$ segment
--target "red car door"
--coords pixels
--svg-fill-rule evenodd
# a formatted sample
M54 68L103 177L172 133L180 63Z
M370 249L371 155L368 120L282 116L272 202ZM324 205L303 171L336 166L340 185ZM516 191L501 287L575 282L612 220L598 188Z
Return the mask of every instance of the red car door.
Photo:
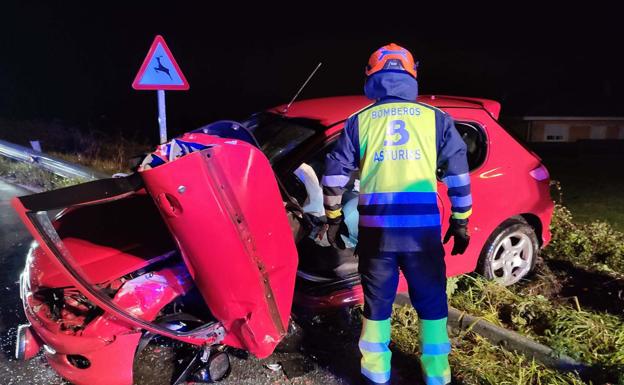
M226 332L224 344L244 348L259 357L268 356L286 333L292 302L297 265L297 252L275 176L268 160L260 150L246 142L228 140L201 134L187 134L180 139L206 144L208 148L182 157L172 162L141 172L148 191L154 199L178 245L190 274L214 316L224 325Z

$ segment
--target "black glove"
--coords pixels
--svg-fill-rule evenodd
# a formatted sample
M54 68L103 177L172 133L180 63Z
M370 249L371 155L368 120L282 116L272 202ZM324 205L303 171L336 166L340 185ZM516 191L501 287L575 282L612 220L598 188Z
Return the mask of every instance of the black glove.
M327 219L327 223L324 227L323 232L325 232L327 236L327 239L331 246L336 248L345 249L346 247L345 243L340 235L345 233L348 234L348 230L343 220L343 215L332 219ZM322 237L322 234L319 235Z
M443 242L445 245L453 236L454 240L453 248L451 254L452 255L463 254L468 246L469 245L470 237L468 231L468 219L455 219L451 217L450 220L450 225L444 237Z

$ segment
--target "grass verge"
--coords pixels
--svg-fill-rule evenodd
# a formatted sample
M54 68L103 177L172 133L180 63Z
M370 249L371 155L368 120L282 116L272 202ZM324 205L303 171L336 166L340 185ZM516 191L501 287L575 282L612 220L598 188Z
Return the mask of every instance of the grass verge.
M575 359L596 368L592 375L596 384L610 382L624 384L624 320L619 316L602 312L593 312L582 309L578 303L574 306L565 301L550 298L536 291L537 284L509 288L503 287L480 277L462 276L457 284L457 288L450 299L450 304L459 309L480 317L500 326L516 331Z
M479 385L483 384L494 385L512 384L533 385L541 384L558 385L569 385L586 384L574 373L559 373L521 355L494 345L474 332L467 331L451 336L453 344L453 349L449 358L455 380L461 384L470 385ZM403 306L394 308L393 319L392 338L395 348L417 360L416 356L419 352L418 336L419 332L416 312L410 306Z
M14 161L0 156L0 177L10 182L25 186L37 191L44 191L56 189L84 182L84 180L78 179L70 179L59 176L33 165L26 163Z
M596 220L589 223L580 223L576 222L570 211L564 206L556 205L552 220L551 227L552 241L544 251L545 258L569 261L577 266L620 275L624 275L624 233L620 232L604 221Z
M44 151L49 155L111 175L120 172L129 172L132 164L153 147L143 139L136 137L128 139L120 134L110 134L95 130L83 131L57 123L30 121L13 123L0 120L0 137L14 143L29 146L28 139L39 139ZM0 176L9 181L31 187L36 190L50 190L84 182L79 179L66 179L31 164L14 161L0 156ZM11 129L13 125L19 126L20 130Z
M559 373L523 356L493 345L475 333L468 330L452 337L454 349L450 357L456 379L464 384L624 384L624 314L612 314L601 311L590 311L582 307L576 296L566 298L560 296L567 283L566 277L554 274L545 263L540 263L531 279L507 288L477 276L465 276L449 279L447 293L452 306L505 328L518 332L592 367L583 377L573 373ZM620 281L624 273L624 235L605 221L576 222L567 208L557 204L551 225L552 241L543 254L546 261L566 261L582 271L596 271ZM395 308L393 316L393 340L400 351L413 355L419 353L417 314L409 307ZM603 282L594 282L594 287Z
M618 166L618 157L609 154L597 155L553 156L544 152L543 160L550 172L551 178L560 182L565 193L561 195L561 201L574 215L579 224L588 224L596 220L608 223L616 230L624 232L624 195L622 191L624 187L624 169Z
M140 156L146 152L153 150L154 146L138 133L129 133L123 134L119 131L113 130L106 132L92 129L84 130L59 122L27 121L7 121L0 118L0 138L7 141L29 147L29 140L39 140L44 152L70 162L78 164L109 174L129 171L132 159Z

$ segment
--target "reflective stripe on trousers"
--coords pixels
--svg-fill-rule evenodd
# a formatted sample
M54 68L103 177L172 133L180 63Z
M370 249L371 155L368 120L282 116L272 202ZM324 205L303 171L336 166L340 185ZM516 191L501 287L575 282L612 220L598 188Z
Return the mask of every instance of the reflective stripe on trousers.
M451 352L451 346L447 332L447 318L443 318L438 320L420 320L421 365L426 385L442 385L449 384L451 380L451 373L447 355Z
M391 330L390 319L376 321L363 318L362 331L358 346L362 354L361 365L361 373L370 385L389 384L391 372L391 358L392 354L389 348ZM448 358L451 348L446 329L447 318L436 320L419 320L420 330L421 354L420 359L423 376L426 385L445 385L451 382L451 373Z
M359 349L362 354L361 365L361 373L371 384L384 384L389 383L390 378L391 360L391 352L388 347L390 340L390 319L380 320L376 321L363 318L363 322L361 336L359 342Z

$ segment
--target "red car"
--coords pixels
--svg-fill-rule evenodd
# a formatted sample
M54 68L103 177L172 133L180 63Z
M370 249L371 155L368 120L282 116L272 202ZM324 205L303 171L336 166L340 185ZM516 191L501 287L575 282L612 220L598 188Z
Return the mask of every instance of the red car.
M362 294L356 269L358 175L354 176L343 199L347 229L342 235L346 248L336 250L324 242L318 181L323 173L324 158L341 131L348 116L371 103L366 98L353 96L308 100L256 114L245 122L219 121L184 135L174 141L180 157L144 163L140 170L126 177L102 180L14 199L14 206L36 240L28 256L20 282L25 312L30 324L19 328L16 353L19 358L31 358L43 347L50 365L73 384L130 385L133 380L133 363L154 338L179 341L196 349L171 382L217 380L228 374L229 360L223 346L242 348L261 358L269 355L286 334L291 310L313 314L362 303ZM510 136L497 121L500 103L483 99L442 96L420 96L419 101L446 110L456 119L456 127L468 145L474 213L470 220L471 242L465 255L445 257L449 277L478 269L486 276L507 285L517 282L532 269L539 251L550 239L549 227L553 206L549 193L549 174L538 157ZM450 214L443 183L439 184L439 204L443 219ZM398 290L407 290L403 279Z

